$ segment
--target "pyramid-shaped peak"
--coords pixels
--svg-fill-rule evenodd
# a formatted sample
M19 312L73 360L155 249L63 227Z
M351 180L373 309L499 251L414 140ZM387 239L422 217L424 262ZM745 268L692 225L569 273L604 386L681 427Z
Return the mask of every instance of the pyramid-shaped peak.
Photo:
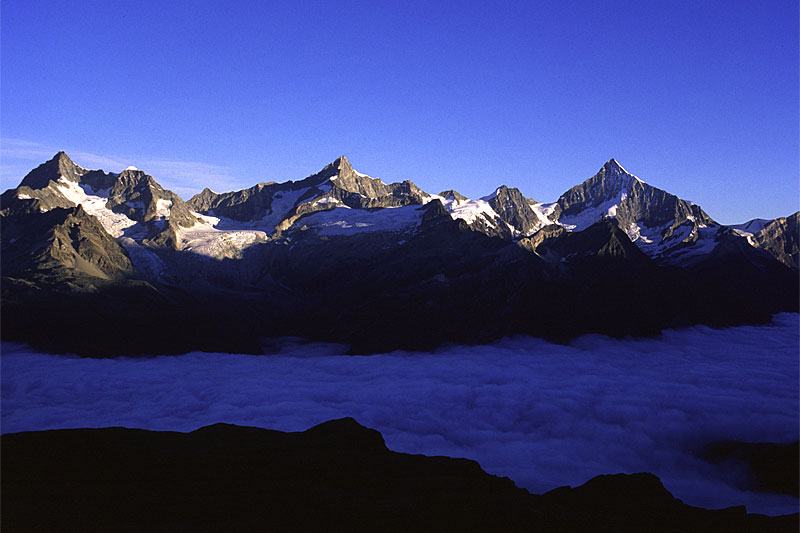
M628 173L618 162L616 159L612 158L603 165L603 169L607 171L612 171L616 173Z
M353 168L350 163L346 156L342 155L324 167L320 173L328 173L332 171L340 173L347 173L353 171Z
M63 177L70 181L78 181L83 169L75 164L64 151L59 151L52 158L31 171L25 176L19 186L27 186L33 189L46 188L51 181L55 181Z
M52 161L60 163L65 163L74 165L74 163L64 151L58 151L51 160Z
M342 155L333 162L333 166L340 169L345 169L352 170L353 168L346 156Z

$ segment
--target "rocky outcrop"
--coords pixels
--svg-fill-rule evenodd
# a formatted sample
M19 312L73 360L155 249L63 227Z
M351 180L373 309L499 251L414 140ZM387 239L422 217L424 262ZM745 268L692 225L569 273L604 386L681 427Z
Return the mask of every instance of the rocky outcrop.
M167 219L171 225L181 227L192 227L198 220L179 196L171 191L165 189L150 176L141 170L127 169L115 177L108 193L108 202L106 206L114 212L121 213L138 222L144 223Z
M763 229L752 236L752 241L759 247L784 264L796 270L800 269L800 211L786 217L776 219L766 224Z
M1 439L3 531L84 530L285 531L406 531L437 530L460 531L711 531L796 531L798 523L797 515L776 518L747 514L743 506L714 512L686 505L673 497L655 476L648 474L600 476L576 488L562 487L539 497L515 486L511 480L489 475L473 460L396 453L386 448L381 434L348 418L326 422L303 432L290 433L218 423L189 433L159 432L119 428L58 430L3 435Z
M504 185L497 189L493 195L487 200L500 219L515 228L516 232L525 235L529 235L533 229L540 225L540 221L531 208L530 203L536 203L532 200L524 197L522 193L516 188L510 188Z
M84 282L88 278L107 280L126 277L135 273L128 255L122 246L108 234L96 219L88 215L81 206L67 208L54 208L44 213L27 213L4 216L2 222L2 240L3 244L2 263L3 275L23 278L31 280L49 276L58 281L80 280Z

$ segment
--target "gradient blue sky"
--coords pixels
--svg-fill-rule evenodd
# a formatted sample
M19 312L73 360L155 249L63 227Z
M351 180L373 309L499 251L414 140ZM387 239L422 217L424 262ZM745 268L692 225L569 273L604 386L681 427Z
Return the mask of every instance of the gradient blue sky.
M612 156L641 179L700 204L714 218L726 224L787 215L800 209L798 103L798 1L626 1L428 2L206 2L3 0L0 10L0 176L2 188L14 187L28 170L63 148L82 166L118 171L132 163L185 197L207 185L217 191L242 188L260 181L301 179L344 153L360 171L390 181L411 179L429 193L452 187L473 198L491 193L500 183L515 186L539 201L554 201L564 190L591 176Z

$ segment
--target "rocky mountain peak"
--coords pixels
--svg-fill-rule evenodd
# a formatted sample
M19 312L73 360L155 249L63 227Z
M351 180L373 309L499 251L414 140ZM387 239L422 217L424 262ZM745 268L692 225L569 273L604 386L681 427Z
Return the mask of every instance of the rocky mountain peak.
M604 170L616 173L628 173L618 162L616 159L612 158L604 164L603 167Z
M72 166L74 166L74 163L64 151L58 151L55 155L50 161L55 161L61 164Z
M617 190L628 189L630 186L637 178L624 169L614 158L613 158L606 162L595 177L601 177L606 186L610 186Z
M342 155L336 159L333 163L334 166L339 169L345 171L353 171L353 168L346 156Z
M48 186L51 181L56 181L62 177L68 180L77 182L81 174L81 168L73 162L65 152L59 151L55 156L46 162L40 165L27 174L20 184L20 186L26 186L32 189L40 189Z
M317 186L332 178L336 179L343 178L348 179L358 177L358 173L355 172L348 159L343 155L324 167L323 169L302 181L308 185L313 186Z
M439 193L438 196L447 199L452 198L460 202L468 200L468 198L454 190L447 190Z

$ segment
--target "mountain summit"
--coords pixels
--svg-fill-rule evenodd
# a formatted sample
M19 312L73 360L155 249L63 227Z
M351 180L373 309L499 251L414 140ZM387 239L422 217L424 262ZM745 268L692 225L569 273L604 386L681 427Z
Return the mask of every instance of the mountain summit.
M697 205L643 182L611 158L597 173L550 203L537 202L515 188L502 184L487 196L472 200L452 190L430 195L408 180L388 183L356 171L344 155L303 180L261 183L243 190L219 193L207 188L186 202L143 171L129 168L118 173L83 169L62 152L30 172L17 187L1 194L4 339L37 342L36 323L55 324L50 349L89 350L78 335L86 323L102 324L103 332L90 351L104 353L122 349L117 339L131 337L124 323L148 324L148 333L125 350L185 351L189 349L259 351L261 337L292 335L348 343L357 352L433 347L440 342L484 342L507 334L524 333L562 339L589 332L619 335L655 333L663 328L702 323L722 325L766 320L776 311L797 310L798 216L729 227L718 224Z

